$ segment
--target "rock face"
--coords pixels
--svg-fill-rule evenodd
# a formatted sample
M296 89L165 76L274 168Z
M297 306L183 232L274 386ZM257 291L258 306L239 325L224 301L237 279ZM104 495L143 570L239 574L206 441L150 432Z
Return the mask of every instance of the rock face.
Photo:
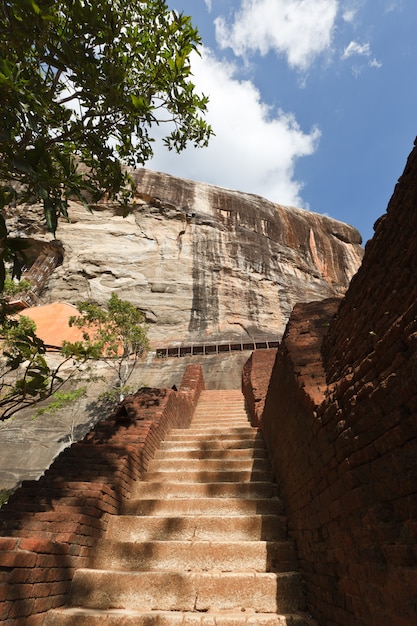
M71 204L70 222L60 224L57 236L63 248L63 264L53 271L47 287L41 295L41 302L65 301L74 303L87 298L104 303L114 291L143 310L150 325L150 338L152 342L168 344L220 341L232 337L280 337L295 303L343 295L362 258L361 237L355 229L327 217L291 207L277 205L258 196L232 191L201 183L197 183L142 169L134 173L138 186L136 202L126 219L117 207L105 203L95 206L92 214L76 203ZM24 221L16 220L15 232L47 241L52 237L36 228L26 212Z

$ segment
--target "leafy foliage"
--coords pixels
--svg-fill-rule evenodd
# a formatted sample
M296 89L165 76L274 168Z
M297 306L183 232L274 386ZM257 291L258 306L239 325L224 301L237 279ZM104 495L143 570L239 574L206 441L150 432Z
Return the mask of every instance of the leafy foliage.
M91 351L81 343L67 344L60 363L54 367L49 366L46 356L46 347L44 343L36 334L36 327L33 321L23 315L16 318L7 318L2 327L3 340L2 363L0 378L0 420L5 420L21 409L32 406L56 393L66 383L75 377L75 373L91 358Z
M128 388L127 383L131 376L139 359L148 347L147 329L144 323L144 314L130 303L119 298L117 294L113 293L105 309L95 304L88 302L79 303L77 307L81 315L70 317L70 324L83 330L84 348L94 358L106 361L115 372L117 381L115 387L121 401ZM71 350L73 344L68 344Z
M168 122L168 133L164 140L167 148L181 151L189 142L201 146L206 145L213 131L203 118L208 98L197 94L191 79L190 54L198 49L200 38L189 17L169 10L164 0L9 0L0 4L0 209L16 203L43 203L46 222L51 232L56 231L59 216L68 217L68 199L73 196L86 203L87 197L95 201L105 194L126 206L131 197L134 182L120 164L135 166L146 162L152 154L153 127ZM13 260L16 274L22 261L22 242L9 239L3 213L0 217L0 289L4 279L4 260Z

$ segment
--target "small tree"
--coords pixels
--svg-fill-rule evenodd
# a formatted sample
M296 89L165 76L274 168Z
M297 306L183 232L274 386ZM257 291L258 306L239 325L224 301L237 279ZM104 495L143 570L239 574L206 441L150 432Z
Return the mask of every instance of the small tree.
M116 377L115 391L120 401L123 399L128 389L127 383L131 377L139 359L148 347L147 329L144 323L144 314L130 303L119 298L117 294L113 293L105 309L95 304L87 302L79 303L77 307L81 315L70 317L70 325L75 326L82 329L85 345L85 349L93 358L103 360L114 370Z
M1 360L0 381L0 421L6 420L20 410L34 405L58 393L66 382L75 380L76 376L88 360L93 357L94 350L81 342L68 343L63 347L59 364L55 366L49 365L46 356L46 347L43 341L36 335L36 324L27 317L23 316L16 318L9 316L2 325L2 336L3 347ZM80 390L66 391L66 403L80 395Z

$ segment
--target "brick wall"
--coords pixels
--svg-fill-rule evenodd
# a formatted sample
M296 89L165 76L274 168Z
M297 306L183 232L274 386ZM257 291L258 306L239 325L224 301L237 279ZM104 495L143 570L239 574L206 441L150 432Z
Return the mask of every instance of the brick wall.
M266 438L288 512L290 530L296 541L310 610L322 626L415 626L417 622L417 152L415 148L395 190L386 215L378 223L374 239L367 246L363 264L340 305L335 301L297 305L289 322L274 365L262 420Z
M245 396L245 400L251 419L251 424L256 427L260 426L262 419L266 395L267 393L272 370L277 353L277 349L266 349L268 350L255 351L244 365L242 373L242 389Z
M129 498L133 482L141 477L159 444L171 428L187 428L190 422L200 393L204 386L200 365L190 365L186 370L179 391L163 389L149 389L141 391L132 398L128 412L120 410L101 422L81 441L64 450L39 481L25 481L0 511L0 621L6 625L23 626L35 626L41 623L45 612L66 603L74 570L85 565L95 541L105 533L109 514L118 514L123 500Z

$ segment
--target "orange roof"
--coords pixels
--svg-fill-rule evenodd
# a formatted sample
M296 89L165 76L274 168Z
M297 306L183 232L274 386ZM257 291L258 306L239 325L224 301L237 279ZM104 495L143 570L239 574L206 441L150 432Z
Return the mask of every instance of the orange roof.
M82 331L78 327L69 327L69 317L79 315L77 308L70 304L60 302L28 308L18 313L27 317L34 321L36 325L36 335L41 338L48 347L60 348L64 340L73 342L82 339Z

